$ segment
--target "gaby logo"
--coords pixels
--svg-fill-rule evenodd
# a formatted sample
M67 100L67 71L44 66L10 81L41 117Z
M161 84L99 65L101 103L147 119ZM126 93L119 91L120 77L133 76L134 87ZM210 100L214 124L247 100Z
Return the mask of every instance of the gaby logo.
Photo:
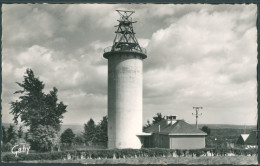
M19 153L24 153L28 154L30 149L30 146L28 146L24 144L20 145L16 145L11 149L11 153L16 155L15 156L16 158Z

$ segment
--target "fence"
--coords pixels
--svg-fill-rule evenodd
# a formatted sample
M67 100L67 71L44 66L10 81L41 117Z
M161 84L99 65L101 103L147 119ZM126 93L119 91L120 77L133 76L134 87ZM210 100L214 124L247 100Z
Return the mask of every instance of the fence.
M113 49L112 51L112 46L110 46L104 49L104 53L109 52L125 51L137 52L145 54L147 53L146 49L142 47L141 48L140 46L141 50L135 48L131 48L130 50L130 48L124 49L125 48L121 48Z

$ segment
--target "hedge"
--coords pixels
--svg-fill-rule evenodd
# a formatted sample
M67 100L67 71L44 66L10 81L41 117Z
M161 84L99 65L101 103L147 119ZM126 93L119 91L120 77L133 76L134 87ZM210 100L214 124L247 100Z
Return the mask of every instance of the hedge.
M108 149L88 150L66 151L59 152L39 153L29 153L28 155L24 153L20 153L16 158L14 154L7 154L2 157L2 161L7 162L27 161L30 160L57 160L64 159L62 160L73 159L96 159L101 158L99 159L106 158L126 158L149 157L167 157L190 156L194 157L205 156L224 156L232 153L234 155L256 155L259 149L221 149L217 148L213 149L214 148L208 149L210 148L201 149L181 150L167 149L153 148L149 149L143 148L145 149L111 149L113 150Z

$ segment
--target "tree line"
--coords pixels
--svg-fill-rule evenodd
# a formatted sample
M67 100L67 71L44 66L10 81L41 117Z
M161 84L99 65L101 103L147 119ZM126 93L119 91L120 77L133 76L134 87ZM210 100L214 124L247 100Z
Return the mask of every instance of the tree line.
M47 151L60 150L60 143L70 145L74 143L78 144L83 143L87 145L93 145L101 143L106 144L108 140L107 133L107 119L106 115L97 125L92 118L84 125L84 132L81 134L76 136L71 129L66 129L59 137L59 134L63 117L63 114L67 112L67 106L63 102L58 100L58 89L55 87L47 93L44 92L45 85L39 78L35 77L34 73L31 69L27 69L21 83L16 82L20 89L14 92L14 94L19 94L19 99L10 103L11 114L14 116L13 120L16 126L20 121L28 130L24 133L21 125L18 131L15 131L13 124L7 129L2 126L2 140L3 144L14 145L19 139L24 138L24 140L30 144L31 149L42 152ZM153 118L152 122L148 121L143 127L145 129L162 120L164 116L160 113L158 113Z
M108 140L107 133L107 118L105 115L102 120L97 124L96 125L94 121L92 118L85 124L84 125L84 131L78 135L74 134L73 130L69 128L63 131L60 135L58 134L58 138L57 144L59 144L60 151L64 148L72 148L72 146L77 145L91 146L94 145L106 145ZM30 142L30 138L28 136L30 135L29 130L25 132L23 126L19 126L17 131L17 126L13 125L10 124L10 126L6 128L5 126L1 126L2 130L2 147L1 147L3 152L10 151L12 147L16 144ZM36 149L32 149L37 151L42 152L46 151L46 147ZM46 139L44 143L45 146L51 146L50 142Z
M24 134L22 128L22 126L20 126L18 131L15 130L15 126L13 125L11 125L7 128L2 125L1 127L2 131L1 136L2 134L2 143L3 143L1 147L2 147L2 151L10 151L12 147L12 145L14 145L18 140L22 138Z
M10 102L10 106L11 113L13 116L13 121L16 126L18 123L22 123L25 128L27 128L27 131L23 133L22 127L21 125L18 131L15 130L14 125L12 125L7 129L2 125L2 142L4 146L8 145L12 145L16 144L19 139L23 138L27 142L28 142L33 150L44 152L45 151L52 151L55 149L59 150L61 143L69 144L76 143L84 143L88 145L93 144L100 142L107 142L107 119L106 115L97 125L92 118L84 125L84 132L80 135L76 136L71 129L65 130L59 137L59 134L63 117L63 114L67 112L67 106L63 102L58 100L58 90L55 86L49 93L45 93L44 90L45 85L39 78L35 76L32 69L26 69L25 75L23 76L23 80L21 83L17 82L15 83L21 88L13 93L16 94L20 94L18 100Z
M92 118L85 124L84 125L84 130L81 134L77 135L75 135L73 131L69 128L64 131L61 135L61 143L70 146L73 144L84 144L87 146L89 146L101 144L107 144L108 139L107 134L107 116L104 116L102 120L97 124L96 125L94 121Z
M62 122L63 114L67 111L66 108L67 107L63 102L59 102L57 96L58 90L55 86L48 94L44 93L45 84L36 77L31 69L27 69L22 83L16 82L21 89L14 92L14 94L20 94L19 99L10 103L11 105L11 113L14 116L13 121L17 125L19 119L23 124L23 125L29 128L27 134L27 140L30 144L31 148L34 149L44 151L53 151L53 148L57 147L59 141L58 134Z

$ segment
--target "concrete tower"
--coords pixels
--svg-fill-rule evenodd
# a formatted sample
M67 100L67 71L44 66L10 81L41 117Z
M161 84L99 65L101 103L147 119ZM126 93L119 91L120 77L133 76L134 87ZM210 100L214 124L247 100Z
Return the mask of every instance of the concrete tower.
M143 65L143 61L146 57L146 50L139 45L133 30L133 23L131 16L135 11L128 11L116 10L120 16L119 23L117 26L116 35L112 46L105 49L103 54L104 58L108 59L108 149L119 148L141 148L141 142L137 135L138 133L142 133L142 111L143 105L142 101L143 97L143 70L142 72Z

